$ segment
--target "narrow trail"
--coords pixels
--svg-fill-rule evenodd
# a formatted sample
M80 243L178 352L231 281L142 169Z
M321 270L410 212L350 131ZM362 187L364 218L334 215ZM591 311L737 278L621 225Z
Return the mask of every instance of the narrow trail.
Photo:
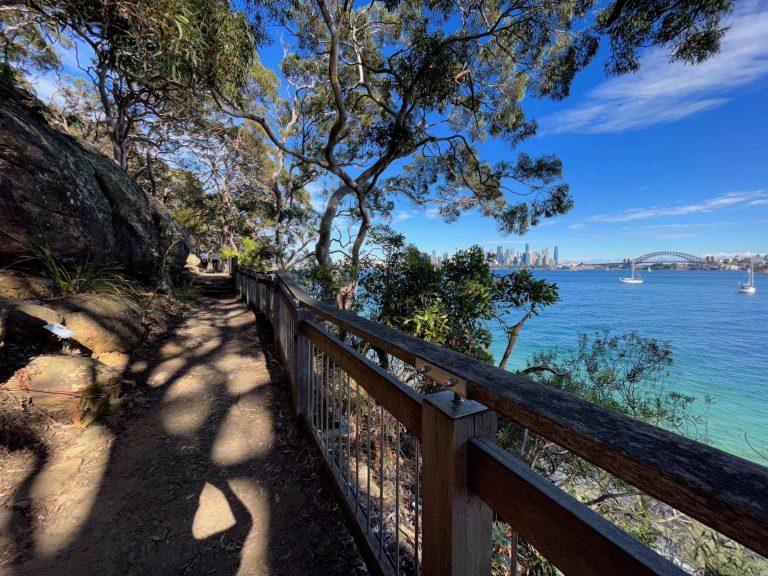
M113 442L104 442L103 463L91 466L90 476L73 475L57 501L59 510L36 530L23 563L8 567L12 576L73 574L84 575L236 575L350 575L367 573L308 443L291 417L288 392L276 365L260 345L266 329L234 296L209 296L169 336L134 361L124 378L135 381L135 390ZM78 482L87 483L80 496Z

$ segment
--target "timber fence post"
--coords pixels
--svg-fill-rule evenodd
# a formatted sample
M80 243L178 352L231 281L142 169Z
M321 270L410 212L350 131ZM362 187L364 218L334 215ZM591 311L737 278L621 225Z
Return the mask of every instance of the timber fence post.
M238 260L237 256L232 256L230 259L229 272L233 280L234 286L237 291L238 289L239 296L242 297L242 289L241 284L239 279Z
M481 499L470 491L467 481L468 440L477 437L494 438L496 430L496 414L484 405L470 400L456 401L454 393L449 390L425 396L422 413L423 477L423 576L471 576L490 573L492 548L492 511Z
M273 346L276 353L280 350L280 309L281 303L280 292L280 288L279 284L280 280L276 278L273 285L272 302L272 314L273 342Z
M310 367L310 342L304 330L304 323L309 318L309 314L303 310L298 310L296 315L295 330L295 381L294 400L295 404L294 409L295 416L300 419L308 414L309 393Z

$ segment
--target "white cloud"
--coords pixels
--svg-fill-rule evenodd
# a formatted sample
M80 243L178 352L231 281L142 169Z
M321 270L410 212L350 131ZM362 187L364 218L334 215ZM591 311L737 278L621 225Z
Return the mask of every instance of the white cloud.
M424 214L426 218L431 220L436 219L440 217L439 210L440 209L436 207L432 207L432 208L427 209Z
M400 222L413 218L413 213L404 211L399 211L394 214L392 218L394 222Z
M675 234L660 234L651 236L650 239L655 240L669 240L689 238L697 237L697 234L685 233L679 233Z
M658 224L646 225L639 227L635 227L625 226L621 228L624 230L680 230L704 228L711 228L731 226L743 226L745 222L704 222L702 223L680 223Z
M585 224L581 223L576 223L568 226L569 229L574 230L580 230L584 228L585 228Z
M768 192L761 190L745 192L733 192L695 204L687 204L671 206L655 206L648 208L634 208L618 214L601 214L590 217L591 221L611 223L624 222L663 217L680 216L696 213L706 213L716 210L749 206L754 202L764 199L768 199Z
M733 16L728 23L730 28L725 35L720 53L702 64L695 66L669 62L667 52L660 49L648 52L642 59L641 70L637 73L607 80L587 94L586 101L562 113L546 116L540 121L544 132L554 133L567 132L596 133L620 132L670 122L723 105L730 100L734 89L748 84L768 75L768 10L748 13L743 11Z

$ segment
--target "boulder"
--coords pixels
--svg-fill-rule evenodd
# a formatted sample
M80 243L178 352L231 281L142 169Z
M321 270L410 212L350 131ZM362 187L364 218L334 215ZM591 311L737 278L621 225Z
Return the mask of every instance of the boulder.
M41 341L46 342L56 338L42 327L48 324L60 323L64 320L62 314L48 307L25 301L11 300L0 298L0 310L4 311L5 321L5 340L19 343Z
M116 398L119 386L120 372L92 358L82 356L60 355L42 355L35 358L24 367L18 370L6 385L16 394L29 394L34 404L40 407L51 410L64 409L71 410L74 402L92 401L97 396L101 402L111 397Z
M190 240L187 232L183 225L175 219L167 208L156 198L150 198L151 211L158 233L159 248L162 260L161 265L161 276L169 276L177 283L184 268L190 251Z
M48 246L57 260L63 263L90 261L100 265L119 264L136 274L154 282L158 276L174 275L182 270L189 250L189 239L184 229L159 202L149 196L113 161L85 144L52 128L40 112L41 104L0 79L0 228L4 233L0 248L0 261L11 263L31 256L35 246Z
M0 297L11 299L34 299L50 297L53 293L53 288L51 280L36 276L26 275L18 272L7 270L0 270Z
M74 332L73 340L91 350L94 357L118 369L123 369L127 366L129 353L140 344L145 330L141 322L141 311L137 304L127 298L104 295L89 294L69 297L57 303L56 310L63 316L64 324Z
M201 260L196 254L190 253L187 258L185 267L192 270L197 271L201 264Z

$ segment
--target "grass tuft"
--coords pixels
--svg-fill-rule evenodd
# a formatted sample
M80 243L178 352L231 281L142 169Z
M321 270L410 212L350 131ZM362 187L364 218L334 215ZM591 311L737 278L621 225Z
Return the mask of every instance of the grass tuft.
M54 291L58 294L76 294L95 293L134 298L138 295L138 283L128 278L123 267L118 265L99 266L88 257L84 262L67 265L57 259L49 245L45 244L30 248L31 256L22 262L34 263L41 273L52 281Z

